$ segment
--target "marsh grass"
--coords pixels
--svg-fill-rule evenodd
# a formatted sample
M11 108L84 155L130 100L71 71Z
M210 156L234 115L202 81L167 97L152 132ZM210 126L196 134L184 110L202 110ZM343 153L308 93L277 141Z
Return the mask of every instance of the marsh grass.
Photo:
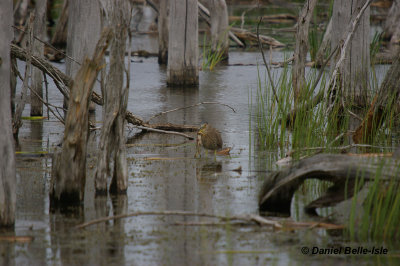
M254 99L249 94L249 102L255 108L248 108L254 112L249 118L255 122L249 122L249 135L255 139L251 142L253 153L268 152L282 159L288 151L299 151L291 155L295 160L315 153L315 151L307 148L324 147L323 152L330 153L336 153L340 151L335 148L349 144L348 130L350 118L350 113L342 111L338 104L326 115L326 102L321 103L311 110L301 110L297 113L295 123L290 127L280 121L286 121L286 117L294 105L293 93L290 68L286 65L273 73L279 104L274 99L270 83L262 68L258 68L258 81ZM360 187L365 186L367 190L366 196L362 199L363 203L360 203L360 196L356 193L352 200L352 206L348 218L347 237L356 240L384 240L391 239L400 240L400 228L398 224L400 217L400 200L399 185L396 180L380 182L385 161L382 159L382 166L377 168L376 177L374 181L365 182L362 169L356 182L356 186ZM394 105L388 105L384 111L386 115L384 126L376 133L371 145L391 147L393 143L392 133L399 118L396 112L395 101L390 101ZM302 186L301 191L313 194L309 199L314 198L316 194L320 194L330 185L313 179ZM303 102L308 103L316 93L309 90L315 81L316 70L311 68L307 75L307 82L303 95ZM324 74L316 90L324 89L328 82L328 76ZM355 152L383 152L388 150L377 148L357 149ZM273 162L266 162L270 170L276 167ZM372 82L372 92L377 91L377 83ZM344 133L345 137L336 140L337 135ZM351 99L346 99L346 103L351 104ZM365 114L368 110L362 110Z
M215 51L213 51L211 43L207 43L206 38L206 36L204 36L203 41L202 63L202 70L207 70L213 71L213 70L219 63L225 59L224 55L224 51L221 49L222 45L220 41L217 45L217 47Z

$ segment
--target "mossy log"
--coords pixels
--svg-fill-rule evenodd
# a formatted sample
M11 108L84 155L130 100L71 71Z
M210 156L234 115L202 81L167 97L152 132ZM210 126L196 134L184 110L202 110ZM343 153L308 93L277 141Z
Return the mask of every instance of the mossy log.
M290 167L271 174L265 181L259 196L259 210L262 212L275 212L290 215L290 208L292 199L295 192L306 179L316 179L333 182L333 184L324 195L306 206L307 211L315 211L316 208L333 206L338 203L353 196L354 192L355 182L361 178L365 181L370 181L375 179L379 170L379 179L383 181L387 181L395 179L399 180L400 160L392 158L383 158L336 154L320 154L301 160L294 164Z

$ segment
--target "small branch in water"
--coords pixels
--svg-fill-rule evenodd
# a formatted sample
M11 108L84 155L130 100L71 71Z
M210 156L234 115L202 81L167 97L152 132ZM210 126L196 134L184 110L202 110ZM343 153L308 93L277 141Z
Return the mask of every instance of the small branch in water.
M149 211L147 212L137 212L106 217L101 218L97 219L84 223L75 226L75 229L81 229L86 227L92 225L108 221L113 220L138 216L152 215L179 216L186 216L203 217L214 218L219 219L223 221L229 221L240 220L248 222L255 222L260 225L267 225L280 230L282 226L279 222L267 219L258 215L253 214L249 215L233 216L230 217L226 216L216 215L204 213L197 213L182 211Z
M157 129L152 128L143 126L133 126L135 127L143 130L155 132L167 134L172 134L182 136L191 140L192 140L195 138L181 132L169 131L168 131Z
M181 107L170 110L169 110L162 112L159 113L149 118L147 122L146 121L147 125L150 121L151 120L159 116L172 112L185 109L194 107L205 104L217 104L225 106L229 108L235 113L237 112L230 106L226 104L218 102L202 102L200 103L194 104L189 106Z

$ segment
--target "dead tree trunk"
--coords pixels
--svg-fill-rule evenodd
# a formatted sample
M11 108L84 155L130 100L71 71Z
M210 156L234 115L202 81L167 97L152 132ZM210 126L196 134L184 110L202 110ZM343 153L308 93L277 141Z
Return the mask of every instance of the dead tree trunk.
M160 2L160 7L158 19L158 40L159 44L158 59L158 63L161 64L167 64L168 56L168 36L169 32L168 28L169 20L169 0L164 0Z
M208 8L210 12L211 34L211 39L212 43L211 47L213 52L222 53L224 60L228 60L229 38L229 30L228 13L227 6L225 0L207 0Z
M31 86L32 90L37 93L31 93L31 105L30 116L42 116L43 112L43 106L42 102L39 98L43 98L43 74L38 68L32 68L32 81ZM34 36L40 39L40 40L44 40L46 29L46 9L47 5L46 0L36 0L35 13L35 17L33 29ZM43 43L35 39L33 42L33 54L40 57L43 57L44 51L44 47Z
M396 48L399 49L400 41L400 0L394 0L390 9L383 27L384 33L384 38L390 41L389 44L389 49L393 52L395 52Z
M69 0L64 0L63 6L58 20L56 26L54 33L51 40L51 44L56 47L65 47L67 39L68 18L69 2Z
M50 190L50 209L53 210L59 209L63 212L68 211L68 207L81 206L84 198L84 194L86 171L86 152L88 133L88 109L93 86L99 71L102 67L103 58L108 46L108 42L112 36L112 31L109 29L105 29L95 49L92 60L86 58L82 66L76 75L70 94L69 101L69 109L66 116L64 138L61 152L54 154L52 165L52 172Z
M105 107L103 110L103 126L101 131L99 160L95 176L96 195L103 195L107 193L107 180L112 154L114 161L114 169L110 189L110 193L115 193L122 194L126 193L128 185L128 171L126 155L125 138L125 119L129 89L129 69L125 71L125 57L126 43L129 27L130 8L128 3L123 0L105 0L103 6L107 17L115 34L110 50L110 65L105 84ZM126 82L124 86L124 73L127 73Z
M171 0L170 3L169 38L169 42L167 78L167 84L170 86L198 86L198 6L196 0Z
M315 65L319 67L322 66L324 61L328 54L331 42L332 34L332 19L330 19L325 31L321 44L316 55L315 64Z
M73 59L66 58L66 74L73 78L80 67L81 60L87 56L91 56L95 48L97 39L99 39L101 28L100 9L98 0L88 0L84 1L78 0L69 0L69 14L67 40L68 40L66 54ZM94 110L93 104L90 111Z
M355 106L366 106L367 100L367 94L369 83L370 57L369 49L370 31L370 11L369 6L365 11L351 40L344 63L338 72L340 72L341 82L340 86L343 90L344 95L341 96L346 98L348 104ZM342 39L350 22L352 17L358 14L360 9L368 0L356 0L356 1L340 0L334 1L332 20L332 35L331 48L333 49L338 45L338 41Z
M298 20L296 36L296 42L294 54L294 58L292 70L292 79L294 92L295 104L300 98L305 96L301 93L306 85L305 78L305 68L306 58L309 46L308 41L308 35L310 20L311 20L314 8L318 0L309 0L304 2L305 3Z
M10 84L10 71L11 67L10 62L10 45L13 38L12 24L13 20L13 6L12 1L0 1L0 36L1 40L0 45L0 127L2 132L0 135L0 196L0 227L6 227L13 226L15 221L16 195L16 182L14 145L12 133L10 95L11 91Z
M364 120L357 129L353 137L353 141L356 143L373 143L373 141L377 131L384 122L392 123L386 119L390 116L391 109L398 113L400 112L400 82L399 84L400 76L400 53L398 53L397 58L387 73L384 80L381 85L379 91L378 91Z

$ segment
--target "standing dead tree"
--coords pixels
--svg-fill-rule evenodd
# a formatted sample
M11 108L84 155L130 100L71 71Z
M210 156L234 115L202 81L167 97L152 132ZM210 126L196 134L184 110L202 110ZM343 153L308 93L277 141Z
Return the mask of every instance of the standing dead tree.
M0 157L0 227L9 227L14 225L15 219L16 197L16 182L14 145L12 133L10 95L11 91L10 86L10 71L11 67L10 60L10 45L13 38L12 24L13 20L13 8L12 1L0 1L0 80L0 126L1 130L0 139L0 148L1 152Z
M69 99L69 109L66 116L64 138L61 152L55 153L53 158L50 191L50 209L55 210L59 209L63 212L68 211L68 207L80 206L83 201L86 175L86 152L88 133L88 109L93 86L99 71L102 67L103 58L112 35L111 29L105 29L102 34L95 49L92 59L85 59L74 80Z
M315 7L318 0L309 0L304 2L305 3L298 20L296 35L296 42L294 54L294 58L292 70L292 75L293 87L294 91L295 103L297 103L298 99L305 96L301 94L306 84L305 79L305 68L306 58L309 46L308 41L308 34L310 21Z
M62 9L58 20L55 29L54 33L51 40L51 44L54 46L59 47L65 47L67 38L68 17L69 4L69 0L64 0Z
M128 171L126 155L125 138L125 119L129 90L129 67L125 70L125 59L126 43L129 29L131 8L127 2L123 0L106 0L101 1L106 18L115 35L111 43L110 52L110 66L106 77L104 94L105 102L105 107L103 110L103 126L101 131L99 159L95 176L96 195L107 194L107 180L111 158L114 158L114 169L110 189L110 193L126 193L128 185ZM124 86L124 73L126 73L126 83ZM131 63L129 58L128 65Z
M168 56L167 79L167 84L170 86L197 86L199 81L198 58L198 11L197 0L170 0L170 8Z
M68 24L67 43L66 74L73 78L80 67L80 60L93 53L96 44L94 40L98 40L100 35L101 29L100 9L98 0L88 0L84 1L78 0L69 0L69 17ZM94 111L94 106L90 105L90 111Z
M43 97L43 73L39 69L33 68L32 71L32 90L36 93L31 93L31 105L30 116L43 116L43 106L40 97ZM46 0L36 0L35 11L35 18L34 22L33 31L34 36L40 39L44 39L45 34L46 30ZM33 41L33 54L38 56L43 57L44 51L44 47L43 43L35 39Z

